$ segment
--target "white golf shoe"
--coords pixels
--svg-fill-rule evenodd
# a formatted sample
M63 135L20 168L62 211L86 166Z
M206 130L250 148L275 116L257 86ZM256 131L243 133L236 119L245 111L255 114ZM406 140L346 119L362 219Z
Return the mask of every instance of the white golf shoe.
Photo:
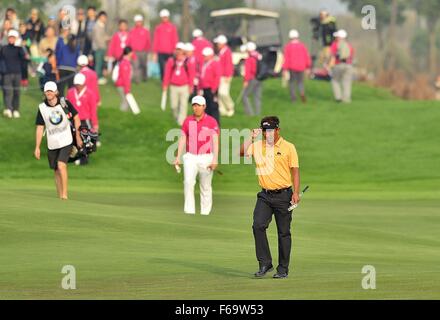
M6 108L3 112L4 117L8 118L12 118L12 114L11 110L7 109Z
M13 118L20 118L20 114L19 111L15 110L14 112L13 110Z

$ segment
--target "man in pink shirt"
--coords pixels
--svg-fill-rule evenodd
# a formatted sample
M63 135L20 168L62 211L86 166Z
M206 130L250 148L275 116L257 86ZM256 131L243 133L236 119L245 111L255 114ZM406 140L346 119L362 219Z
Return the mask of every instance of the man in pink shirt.
M308 51L307 47L299 40L299 35L298 31L293 29L289 33L289 38L292 40L284 47L284 58L283 71L289 74L289 78L291 101L296 102L295 83L296 83L300 93L301 99L305 104L306 100L304 84L304 70L311 68L311 58Z
M214 41L217 46L221 72L220 84L218 93L219 103L219 108L220 114L230 117L234 115L234 103L230 95L230 87L232 79L234 72L234 67L232 59L232 52L227 43L227 38L223 35L219 35Z
M345 30L341 29L334 33L335 40L330 47L331 56L331 60L329 64L331 69L332 85L335 100L338 102L351 103L351 98L353 70L352 63L353 63L354 51L353 47L348 42L346 39L348 35Z
M257 51L256 43L251 42L246 43L246 49L248 53L248 57L245 61L245 69L243 87L244 89L243 94L243 98L244 110L247 115L259 115L261 111L261 81L257 79L257 75L258 61L262 59L261 55ZM249 99L249 95L253 93L254 98L255 110L252 106Z
M113 35L110 41L107 52L107 59L111 61L116 61L122 58L124 48L129 45L129 39L128 24L126 20L122 19L119 22L118 31Z
M88 57L86 55L82 55L77 58L77 63L79 67L79 72L85 75L86 79L86 83L85 84L88 89L89 90L93 92L96 98L97 107L101 105L101 99L99 90L98 79L97 73L95 71L88 67L89 63Z
M148 53L150 50L151 45L150 42L150 33L148 29L144 25L144 20L143 16L138 14L134 18L135 26L131 30L129 34L129 45L133 50L136 56L136 60L133 60L133 65L134 79L136 83L147 80Z
M157 25L154 32L153 47L154 57L153 55L153 60L159 63L161 75L161 79L163 82L164 72L164 68L167 61L173 54L176 45L179 39L176 26L170 22L170 12L166 9L162 9L159 14L161 20L161 24Z
M170 89L170 99L172 112L175 119L180 126L182 124L187 115L188 98L192 91L192 85L194 77L194 73L190 68L184 51L186 47L184 43L180 42L176 46L174 57L169 58L165 67L165 73L162 86L163 86L163 91Z
M183 123L182 128L182 133L179 139L177 154L174 165L180 167L180 160L183 153L182 158L184 167L184 194L185 198L184 211L187 214L195 214L195 204L194 189L196 182L197 175L199 175L200 183L200 193L201 215L209 215L212 208L212 184L213 171L218 167L219 137L219 127L217 121L212 117L205 113L206 105L206 101L204 97L200 96L195 96L192 100L193 115L188 116ZM187 153L183 154L185 148Z
M193 38L192 45L193 43L194 49L194 54L197 61L197 72L200 73L203 65L204 63L204 58L202 53L205 48L209 47L213 49L213 46L211 42L203 36L203 31L199 29L195 29L192 34Z
M98 120L96 98L93 92L87 88L86 83L86 77L83 73L79 73L75 75L73 82L74 87L68 89L67 96L66 95L67 100L71 102L77 112L82 125L95 132L99 132L99 127ZM88 163L88 159L87 156L82 156L81 158L75 161L75 164L80 165L84 165Z
M205 61L200 74L199 94L203 94L203 95L206 100L206 106L207 104L206 112L217 120L218 123L220 123L220 119L218 103L218 90L220 83L220 79L221 73L219 62L214 59L214 50L208 47L203 50L203 54Z

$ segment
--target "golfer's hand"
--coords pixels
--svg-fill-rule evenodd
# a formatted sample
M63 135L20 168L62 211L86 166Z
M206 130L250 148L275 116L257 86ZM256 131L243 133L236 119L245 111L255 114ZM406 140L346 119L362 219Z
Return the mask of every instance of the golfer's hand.
M212 170L212 171L216 170L216 169L218 166L219 165L215 162L211 163L207 168L208 170Z
M248 82L244 82L243 84L243 88L247 88L248 86Z
M295 192L294 192L291 199L291 203L294 204L298 204L300 202L300 198L299 193Z
M37 160L40 160L40 154L41 156L40 149L41 148L35 148L34 155Z
M80 150L83 146L83 142L80 135L78 133L76 137L77 146Z
M176 157L174 162L173 163L174 166L179 165L179 167L181 163L180 162L179 157Z

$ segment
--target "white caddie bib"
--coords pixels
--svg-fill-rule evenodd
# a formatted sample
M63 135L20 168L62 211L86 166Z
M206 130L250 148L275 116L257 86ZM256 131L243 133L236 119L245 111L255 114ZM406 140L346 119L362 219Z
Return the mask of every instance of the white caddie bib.
M44 120L46 129L47 137L47 145L49 150L53 150L62 148L72 144L73 140L72 134L70 126L70 122L68 118L60 104L58 104L54 107L49 107L44 103L40 103L39 108L40 112Z

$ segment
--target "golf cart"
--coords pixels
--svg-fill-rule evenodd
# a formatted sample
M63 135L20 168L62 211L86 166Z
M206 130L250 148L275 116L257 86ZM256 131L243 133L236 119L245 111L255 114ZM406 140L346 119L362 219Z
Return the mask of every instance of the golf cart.
M265 62L269 69L272 76L280 76L282 69L283 58L282 51L282 35L279 22L279 13L271 11L262 10L247 8L230 8L232 9L215 10L210 13L211 32L215 32L215 35L222 34L226 35L228 39L228 43L233 53L233 61L235 69L235 75L243 74L244 61L247 57L247 53L239 48L250 41L256 43L257 49L262 55Z

